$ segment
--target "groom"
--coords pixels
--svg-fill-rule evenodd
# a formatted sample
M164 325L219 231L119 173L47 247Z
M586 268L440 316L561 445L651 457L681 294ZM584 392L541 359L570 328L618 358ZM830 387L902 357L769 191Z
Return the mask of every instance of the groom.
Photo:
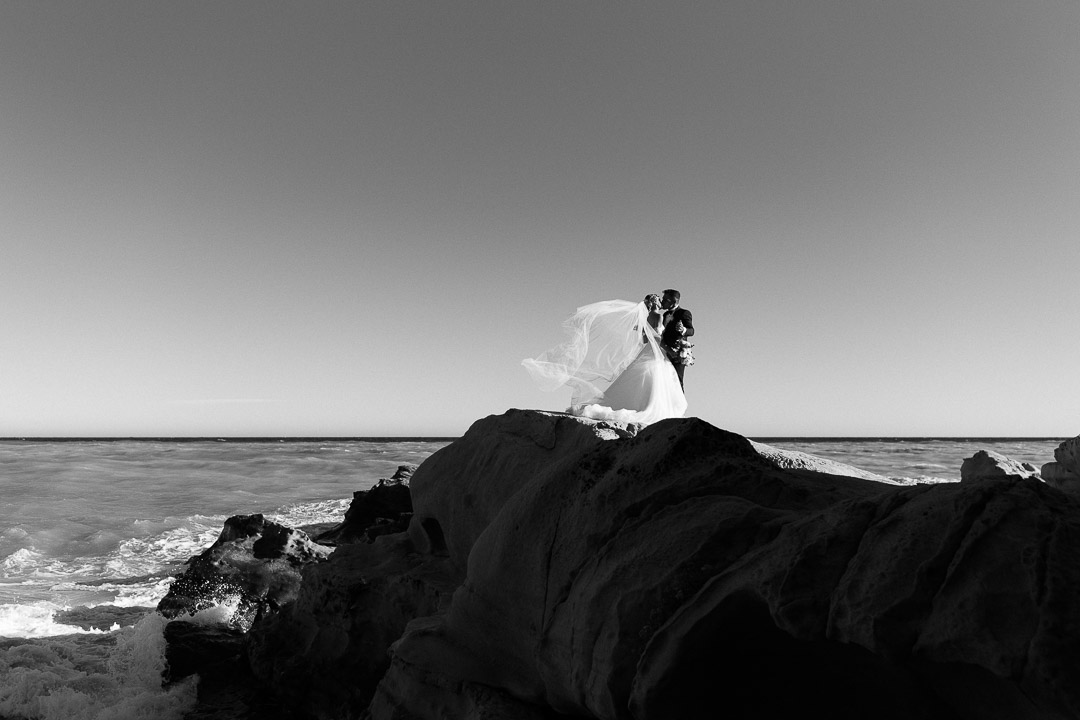
M695 332L691 312L679 306L681 295L679 291L672 289L666 289L663 294L660 307L665 311L663 318L664 328L661 338L662 345L673 363L682 388L685 366L673 352L675 344L679 339L693 336Z

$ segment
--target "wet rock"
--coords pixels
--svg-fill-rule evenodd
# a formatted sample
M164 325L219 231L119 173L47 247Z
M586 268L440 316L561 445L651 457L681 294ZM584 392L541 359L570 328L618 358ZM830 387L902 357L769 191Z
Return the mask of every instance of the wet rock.
M201 554L188 561L187 568L172 584L168 593L158 605L158 611L170 619L214 609L223 611L221 621L246 630L260 613L276 610L294 599L300 584L300 571L303 566L325 559L333 550L315 543L305 534L277 523L266 521L261 514L229 517L216 542Z
M246 667L244 631L221 625L174 620L165 625L164 632L167 643L168 680L172 682L194 674L206 675L218 673L234 674L236 669Z

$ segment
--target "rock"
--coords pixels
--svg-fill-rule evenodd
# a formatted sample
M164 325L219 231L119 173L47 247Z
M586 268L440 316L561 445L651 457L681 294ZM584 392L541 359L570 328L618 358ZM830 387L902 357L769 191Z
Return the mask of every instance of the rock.
M294 599L300 584L300 569L305 565L322 560L333 550L315 543L304 533L264 519L261 514L229 517L215 543L201 554L188 561L188 567L172 584L168 593L158 605L158 611L170 619L214 608L234 608L221 620L246 631L258 614L277 609Z
M1080 607L1080 501L1031 478L986 477L976 482L901 487L803 468L785 470L743 438L692 418L663 421L615 440L603 440L587 422L547 413L515 411L477 422L464 437L428 459L412 478L415 512L409 534L423 552L447 554L448 584L463 567L465 576L448 605L408 623L369 707L371 719L482 717L464 696L470 687L492 688L524 709L614 720L729 715L769 717L817 711L840 717L943 718L1055 718L1080 716ZM305 576L327 573L336 559L310 568ZM332 629L331 614L316 623Z
M1040 478L1039 469L1029 463L1021 463L1013 460L1004 455L992 451L980 450L971 457L964 460L961 469L961 482L974 482L993 478L1010 477L1017 479L1026 478Z
M1061 465L1063 469L1075 475L1080 476L1080 435L1071 439L1063 441L1055 450L1055 460Z
M461 582L445 558L426 558L416 554L406 533L377 538L374 542L342 545L324 562L305 567L303 584L295 601L277 613L262 616L249 632L249 653L252 671L283 707L300 708L305 718L357 717L367 706L375 688L389 666L388 648L402 633L410 619L438 612Z
M172 682L194 674L205 675L229 671L246 666L244 632L238 629L220 625L175 620L165 625L164 632L167 643L168 680Z
M1045 463L1041 469L1042 478L1049 485L1073 494L1080 494L1080 436L1061 442L1054 452L1056 462Z
M417 465L401 465L391 479L382 479L369 490L354 492L353 499L342 523L318 535L315 540L322 544L334 546L358 542L373 542L376 537L386 534L406 531L412 515L412 505L409 480Z
M410 695L409 709L418 717L449 718L456 720L571 720L566 716L555 712L547 707L524 702L499 689L483 684L468 682L440 683L438 678L429 676L422 695ZM397 698L412 691L413 687L384 688L372 701L367 712L362 717L366 720L376 717L385 718L401 718L402 709L398 704ZM395 657L393 672L388 674L386 682L392 683L394 679L412 678L417 669L408 667L399 657Z
M1076 494L1080 494L1080 477L1065 469L1060 463L1055 462L1051 462L1043 465L1041 469L1041 476L1044 482L1065 492Z
M565 414L536 411L511 410L500 416L490 416L474 423L463 437L433 454L420 465L410 481L414 515L408 531L419 551L448 557L463 572L473 544L510 498L552 465L576 462L581 452L605 440L632 437L639 426L591 420Z
M804 469L826 474L853 477L896 485L900 484L883 476L873 473L842 463L798 451L777 448L760 442L750 441L755 450L777 468L784 469Z
M171 684L191 675L198 675L197 706L184 716L193 720L199 718L277 718L272 708L262 707L263 693L248 669L245 634L242 630L217 624L198 623L175 619L165 625L167 671L165 680Z

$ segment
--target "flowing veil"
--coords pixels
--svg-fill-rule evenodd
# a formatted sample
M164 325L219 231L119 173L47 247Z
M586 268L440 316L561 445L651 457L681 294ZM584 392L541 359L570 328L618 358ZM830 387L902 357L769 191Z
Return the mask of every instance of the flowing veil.
M542 390L551 391L567 385L572 389L571 406L581 405L602 397L607 387L643 350L643 330L646 326L647 310L644 303L610 299L581 307L562 324L568 340L535 358L523 360L522 364ZM644 336L652 346L657 341L647 332Z

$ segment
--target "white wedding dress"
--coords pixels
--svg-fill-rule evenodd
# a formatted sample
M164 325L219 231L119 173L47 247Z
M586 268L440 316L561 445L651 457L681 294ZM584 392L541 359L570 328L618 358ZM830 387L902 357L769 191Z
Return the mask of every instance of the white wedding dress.
M610 300L581 307L563 324L570 337L566 342L533 359L521 362L541 388L549 391L568 386L572 391L569 413L604 420L649 424L665 418L682 417L688 404L674 368L660 347L660 332L647 323L648 312L644 304L618 300Z

